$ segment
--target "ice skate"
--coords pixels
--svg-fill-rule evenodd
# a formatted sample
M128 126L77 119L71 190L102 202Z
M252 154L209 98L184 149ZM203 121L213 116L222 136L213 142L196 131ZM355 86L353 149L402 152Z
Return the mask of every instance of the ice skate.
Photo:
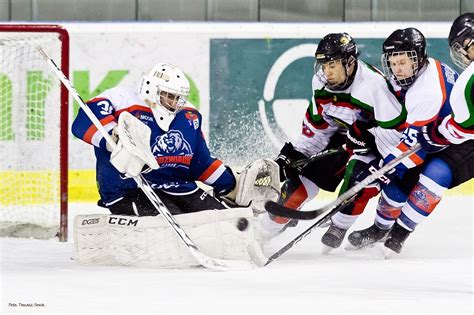
M404 228L397 223L395 223L395 224L388 235L387 238L384 243L384 246L389 249L398 254L400 253L403 247L403 245L405 241L408 237L410 234L412 232Z
M373 225L365 229L353 232L349 234L348 239L350 246L345 249L359 249L367 247L373 245L374 243L384 241L390 229L383 229L379 228L375 223Z
M323 245L322 253L327 254L334 249L338 248L341 245L345 235L347 231L347 229L343 229L338 227L333 223L331 223L328 229L323 236L322 235L321 241Z

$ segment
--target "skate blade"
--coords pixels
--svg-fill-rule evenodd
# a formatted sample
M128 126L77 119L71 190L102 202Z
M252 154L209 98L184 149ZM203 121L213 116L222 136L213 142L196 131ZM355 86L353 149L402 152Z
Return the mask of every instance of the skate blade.
M327 255L335 249L331 247L323 244L322 246L322 250L321 251L322 255Z
M355 246L349 243L347 243L347 245L343 248L348 251L358 251L372 248L374 247L376 243L370 244L371 245L361 246Z
M384 246L383 248L384 252L384 259L390 259L397 255L397 253L389 248Z

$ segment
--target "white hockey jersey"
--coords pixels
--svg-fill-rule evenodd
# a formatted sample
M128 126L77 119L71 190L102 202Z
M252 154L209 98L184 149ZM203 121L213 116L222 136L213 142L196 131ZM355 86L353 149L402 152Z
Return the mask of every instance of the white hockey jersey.
M352 125L357 120L366 120L368 116L373 116L379 126L370 131L376 136L376 143L383 156L387 154L398 144L401 134L395 129L404 123L406 116L406 111L396 96L396 92L392 84L374 67L359 60L353 83L343 91L333 91L324 86L317 75L313 76L312 84L313 90L313 96L303 120L302 132L295 145L296 150L310 156L325 149L333 135L337 132L346 132L348 126Z
M440 125L438 130L448 141L454 144L458 144L471 139L474 139L474 62L472 62L463 72L459 77L453 87L450 98L452 114L447 116Z
M386 163L407 150L418 142L418 136L422 127L437 120L441 120L451 112L450 102L449 100L452 89L457 77L457 73L447 65L439 61L428 57L427 64L418 74L416 81L406 90L402 90L404 98L404 102L407 112L406 125L403 134L402 140L392 153L386 159ZM404 159L396 168L402 172L408 169L416 166L422 164L426 156L425 150L421 150L416 153L411 155L409 159Z

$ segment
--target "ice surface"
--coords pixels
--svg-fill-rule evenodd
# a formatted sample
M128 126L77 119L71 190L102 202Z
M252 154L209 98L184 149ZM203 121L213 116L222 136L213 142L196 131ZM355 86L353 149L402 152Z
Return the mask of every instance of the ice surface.
M472 196L451 196L445 198L431 216L424 221L408 239L401 254L384 259L382 245L361 251L348 251L344 249L346 243L326 256L322 255L320 239L324 229L316 230L282 256L266 267L252 271L214 272L200 268L179 270L142 269L127 267L106 267L82 266L73 261L73 242L61 243L55 240L44 241L28 239L1 239L1 313L37 312L84 313L142 313L146 312L161 313L339 313L349 312L366 313L473 313L473 219L474 201ZM298 226L277 237L264 249L269 256L311 223L301 222ZM375 205L374 200L352 228L364 228L372 223ZM70 222L75 214L97 213L104 211L91 204L72 204ZM37 303L45 306L20 306L20 304Z

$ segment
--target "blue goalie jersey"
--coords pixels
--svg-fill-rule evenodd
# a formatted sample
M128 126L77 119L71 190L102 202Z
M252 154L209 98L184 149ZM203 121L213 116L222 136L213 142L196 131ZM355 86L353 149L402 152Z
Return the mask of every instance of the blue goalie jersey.
M106 130L110 133L117 123L120 112L127 111L139 119L151 129L150 148L160 167L143 175L153 189L159 189L171 194L178 195L192 193L198 188L195 181L200 181L213 187L216 193L225 193L231 190L235 185L235 178L221 161L211 156L201 129L202 121L201 115L194 107L187 107L177 113L169 128L168 132L163 131L157 124L150 108L134 91L118 87L108 90L88 102L87 105L99 120ZM107 151L105 139L81 108L73 123L72 131L75 136L94 146L96 160L96 176L100 197L105 205L113 204L137 189L135 181L131 178L125 178L110 162L111 152Z

